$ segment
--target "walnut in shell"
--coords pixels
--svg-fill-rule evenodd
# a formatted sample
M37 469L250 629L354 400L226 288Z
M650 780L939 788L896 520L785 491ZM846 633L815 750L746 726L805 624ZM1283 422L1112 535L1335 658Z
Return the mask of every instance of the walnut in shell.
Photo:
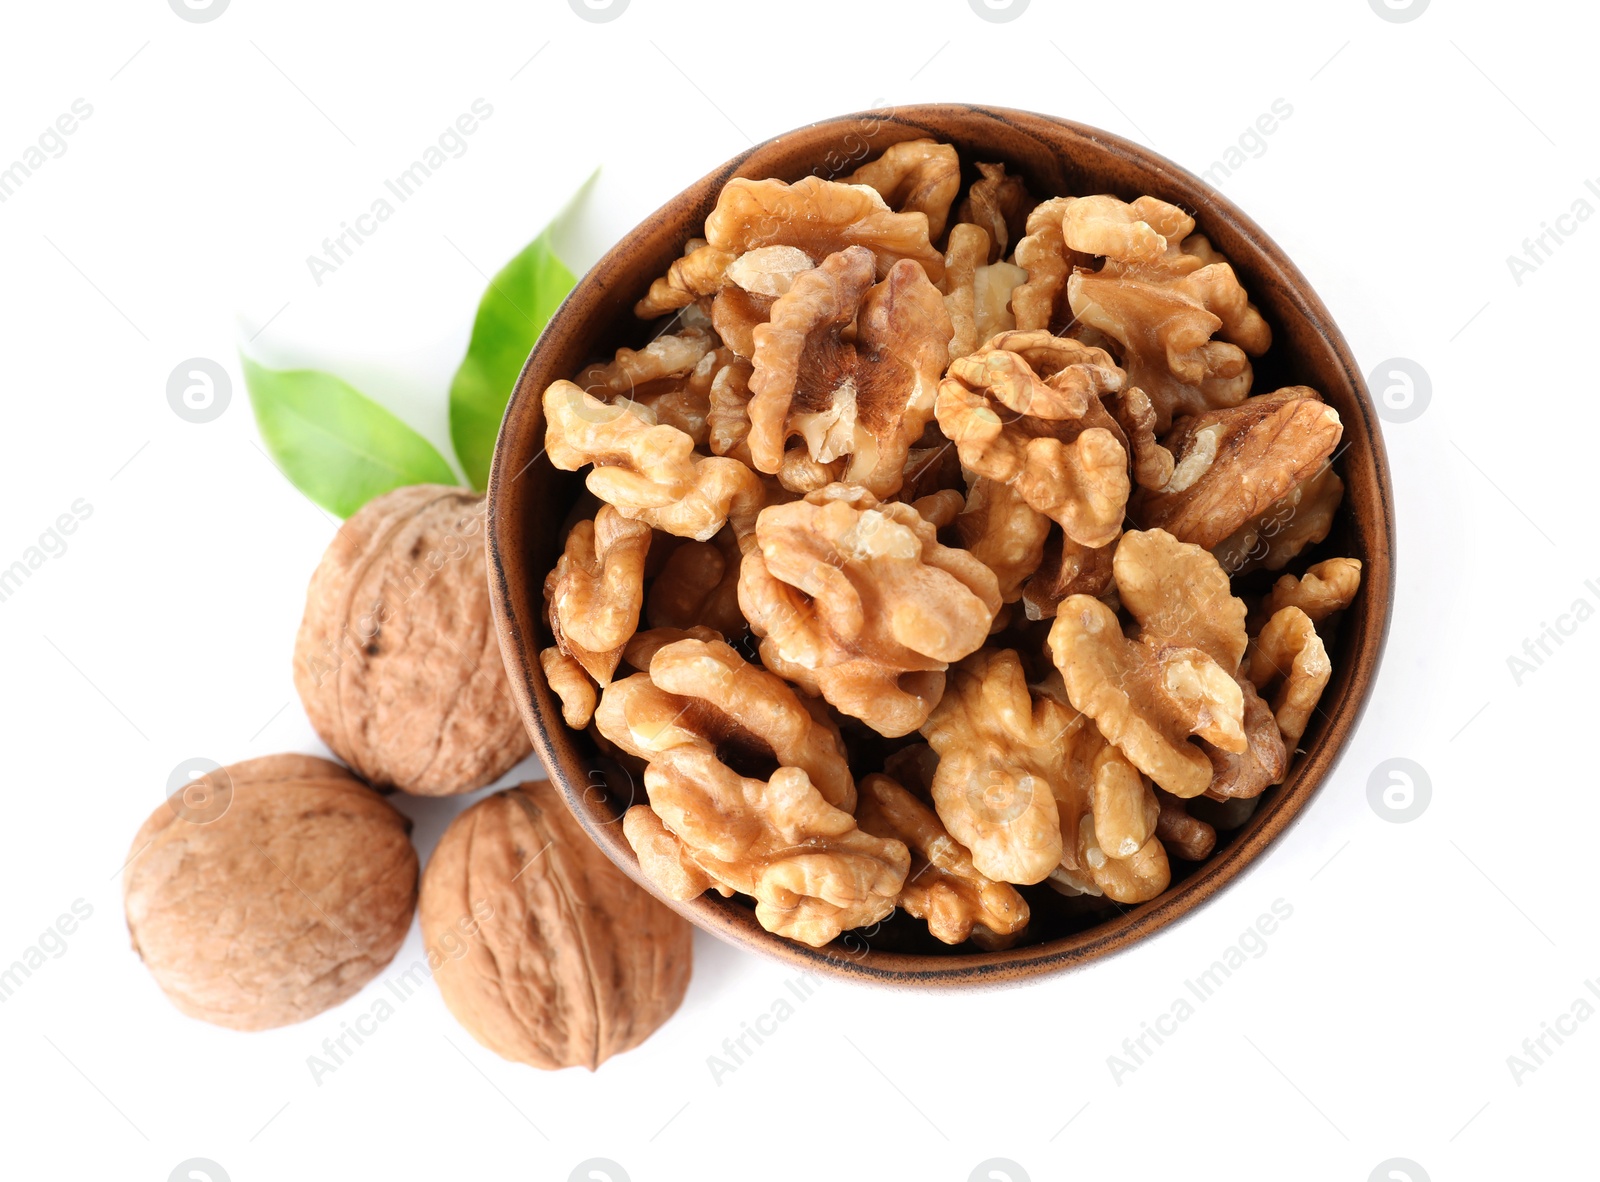
M424 795L446 795L469 791L494 781L530 752L531 745L509 690L490 610L483 532L484 498L465 489L418 484L398 489L370 501L341 527L311 579L294 653L294 683L312 724L329 748L372 785Z
M596 1067L611 1056L639 1045L675 1013L686 991L692 967L692 927L634 883L597 848L548 782L529 782L486 798L458 816L442 836L423 877L419 915L434 977L450 1011L475 1039L504 1058L549 1070L570 1066Z
M408 837L411 822L346 769L329 761L298 754L249 759L209 775L224 809L212 820L192 819L175 799L159 806L138 830L123 875L124 904L134 949L172 1002L187 1015L237 1030L261 1030L303 1021L352 997L393 959L409 928L417 891L417 857Z

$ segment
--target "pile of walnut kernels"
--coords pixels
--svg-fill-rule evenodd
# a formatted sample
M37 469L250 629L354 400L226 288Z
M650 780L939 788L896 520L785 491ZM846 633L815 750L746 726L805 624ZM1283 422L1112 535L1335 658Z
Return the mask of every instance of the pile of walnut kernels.
M1016 886L1044 882L1088 905L1148 901L1171 883L1171 858L1201 862L1268 786L1281 782L1332 671L1319 629L1357 594L1361 563L1333 557L1247 601L1233 595L1233 577L1281 568L1329 532L1344 489L1330 464L1342 432L1338 414L1306 386L1252 395L1253 365L1272 335L1229 265L1181 209L1153 197L1037 196L999 164L980 163L962 201L962 164L949 144L901 142L846 178L729 181L698 237L635 307L657 335L544 391L548 455L561 470L588 469L586 502L544 587L553 642L540 659L571 727L592 727L604 749L642 762L649 801L628 809L624 829L644 871L668 897L684 901L709 889L751 896L765 928L816 947L903 908L942 942L996 949L1025 938L1030 909Z

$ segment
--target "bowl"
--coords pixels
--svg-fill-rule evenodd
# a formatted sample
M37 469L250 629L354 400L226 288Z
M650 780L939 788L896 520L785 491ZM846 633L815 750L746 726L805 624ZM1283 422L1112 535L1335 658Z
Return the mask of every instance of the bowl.
M953 987L1009 983L1085 966L1186 918L1233 881L1287 831L1330 775L1363 712L1377 670L1391 612L1394 533L1391 483L1375 410L1349 346L1302 274L1256 223L1198 178L1145 148L1098 129L1048 116L1000 108L939 104L866 112L818 122L766 141L709 173L641 223L583 277L548 324L520 374L499 433L488 490L488 543L494 616L513 694L552 780L587 833L626 873L659 897L623 836L620 817L645 794L627 771L604 757L588 736L567 729L537 657L551 639L541 611L543 579L558 557L562 524L582 487L582 475L557 471L545 456L541 395L547 385L623 345L638 346L652 334L630 309L700 229L725 182L734 177L797 179L808 174L840 176L895 142L929 136L955 145L968 171L973 161L1000 161L1024 175L1035 195L1111 193L1129 200L1145 193L1184 206L1230 263L1275 333L1273 347L1257 365L1256 393L1296 383L1314 387L1341 415L1345 433L1338 468L1348 488L1338 524L1316 554L1357 556L1363 563L1363 585L1330 644L1334 673L1286 782L1269 790L1246 825L1220 837L1211 859L1180 875L1160 897L1104 918L1090 917L1023 887L1035 912L1027 944L996 952L940 945L901 914L870 934L847 933L824 949L813 949L762 930L748 901L710 892L686 903L662 900L699 927L735 945L768 954L808 971L881 984Z

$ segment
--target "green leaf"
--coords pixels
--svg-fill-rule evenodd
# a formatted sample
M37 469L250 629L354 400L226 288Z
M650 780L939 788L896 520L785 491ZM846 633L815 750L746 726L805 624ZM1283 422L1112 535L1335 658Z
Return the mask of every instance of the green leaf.
M247 358L241 358L257 423L269 454L295 487L316 503L343 517L349 517L370 499L399 487L421 483L458 484L458 479L440 453L411 427L337 377L315 370L272 371Z
M479 491L485 489L498 431L517 376L544 327L576 282L576 277L555 253L554 241L565 235L565 223L593 180L593 174L553 222L494 277L479 304L467 353L452 381L450 393L450 426L455 451L470 484Z

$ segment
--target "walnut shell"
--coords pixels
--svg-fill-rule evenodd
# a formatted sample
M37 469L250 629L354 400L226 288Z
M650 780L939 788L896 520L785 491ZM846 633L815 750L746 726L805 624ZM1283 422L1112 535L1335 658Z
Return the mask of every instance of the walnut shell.
M245 761L209 774L224 808L213 820L192 819L178 796L156 808L135 836L123 877L125 910L133 946L173 1004L192 1017L235 1029L258 1030L303 1021L353 996L394 958L409 928L416 900L418 860L408 837L410 823L378 794L337 764L307 755L279 755Z
M510 694L491 614L483 533L483 498L464 489L433 485L405 486L373 500L343 524L312 577L294 654L294 681L310 720L330 749L373 785L424 795L450 795L491 783L529 753L532 747Z
M579 1065L590 1068L643 1042L676 1011L686 991L692 965L692 929L687 922L636 885L595 846L548 783L530 782L484 799L458 816L442 836L422 878L420 917L430 965L448 1008L475 1039L504 1058L549 1070Z

